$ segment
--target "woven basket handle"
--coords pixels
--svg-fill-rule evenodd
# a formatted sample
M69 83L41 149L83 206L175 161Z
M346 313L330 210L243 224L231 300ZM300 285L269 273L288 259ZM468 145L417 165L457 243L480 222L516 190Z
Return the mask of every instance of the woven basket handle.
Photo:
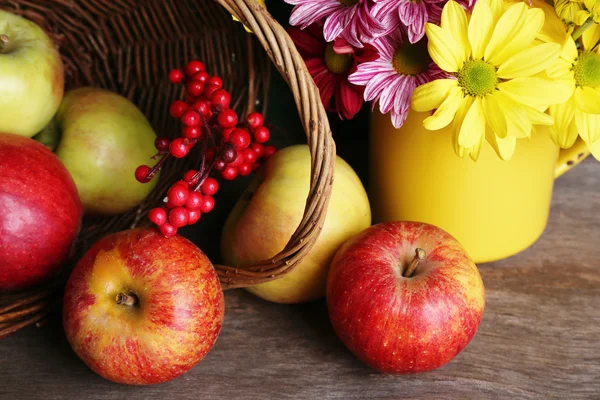
M285 79L292 91L305 132L311 155L311 177L310 188L302 220L286 246L279 254L254 266L243 268L236 268L215 264L223 289L244 287L277 279L289 272L305 257L314 245L323 227L332 188L336 153L335 144L332 138L327 116L317 88L293 42L285 30L266 10L253 0L215 0L234 16L252 30L281 74Z

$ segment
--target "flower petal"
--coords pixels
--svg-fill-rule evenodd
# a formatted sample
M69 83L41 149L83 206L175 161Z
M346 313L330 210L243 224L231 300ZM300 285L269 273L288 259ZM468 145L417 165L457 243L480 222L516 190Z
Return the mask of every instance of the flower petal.
M516 138L511 136L507 136L506 138L500 138L490 132L487 132L486 138L488 142L492 147L500 158L507 161L511 159L516 147Z
M493 19L492 12L488 4L484 1L479 1L475 4L468 28L468 37L472 50L472 55L474 59L480 59L483 57L485 49L493 33Z
M585 113L592 114L600 114L600 90L592 87L586 86L576 88L574 93L576 102L578 108Z
M492 95L486 95L482 100L482 107L485 118L486 121L494 134L504 139L507 135L507 124L505 114L500 106L496 97Z
M536 8L528 9L524 3L517 3L510 6L497 23L489 43L484 53L484 58L488 61L495 65L500 65L517 53L527 48L532 42L543 26L544 18L544 14L542 10Z
M600 24L593 24L583 33L582 38L583 49L591 51L600 41Z
M345 79L341 79L338 89L335 94L335 105L340 115L345 119L352 119L358 112L361 108L363 104L362 92L357 87L350 84Z
M561 50L560 44L554 43L544 43L522 51L509 59L499 67L497 73L500 78L507 79L531 76L545 70L553 65L559 57Z
M457 80L453 79L438 79L420 86L416 88L414 92L413 92L411 105L414 110L419 112L423 112L437 109L448 96L451 89L458 86Z
M465 117L470 108L474 101L474 97L468 96L463 98L460 102L458 109L454 118L450 126L451 131L453 136L453 142L455 153L460 157L464 157L465 155L470 154L470 149L459 146L458 141L458 136Z
M575 121L578 132L582 139L587 143L594 143L600 139L600 115L590 114L584 113L579 110L575 110Z
M468 23L466 14L463 8L453 0L449 0L445 5L442 12L441 23L441 27L451 35L461 49L461 54L460 54L462 63L468 59L471 54L471 50L468 35Z
M462 89L457 86L450 89L449 94L432 115L425 119L423 122L424 127L429 130L438 130L450 124L454 118L463 97Z
M578 136L578 134L574 120L576 106L574 97L571 97L567 102L557 105L551 105L549 108L549 114L554 118L554 125L550 126L549 133L551 138L556 145L562 148L570 148L575 142Z
M481 137L481 136L485 134L486 123L481 104L481 98L477 97L471 106L465 117L465 118L459 132L458 141L459 146L470 148L477 144Z
M528 77L524 78L517 78L498 84L498 89L510 97L516 102L545 110L551 104L559 104L564 102L571 96L572 88L563 81L555 81L547 79L534 77Z
M461 48L454 38L448 36L446 31L440 27L431 23L427 23L425 28L428 39L428 47L429 53L434 62L442 69L448 72L457 72L463 63Z
M500 107L505 115L507 123L507 136L510 136L518 138L525 138L530 137L532 128L531 122L527 117L527 115L522 105L514 101L502 92L495 92L493 95L498 102Z

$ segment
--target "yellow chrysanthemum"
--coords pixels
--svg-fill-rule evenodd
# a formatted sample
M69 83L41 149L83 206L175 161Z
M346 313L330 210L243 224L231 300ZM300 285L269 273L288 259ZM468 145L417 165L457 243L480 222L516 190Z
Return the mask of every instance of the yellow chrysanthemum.
M556 144L563 148L568 148L572 146L579 135L586 143L594 157L600 160L600 46L597 38L595 43L583 40L582 48L578 49L575 42L571 37L567 35L560 59L547 72L552 77L569 83L571 96L563 103L549 106L549 114L556 121L550 130L552 138Z
M578 13L584 9L584 5L582 1L572 0L555 0L554 5L557 14L566 24L571 25L582 25L589 18ZM583 17L583 21L579 20Z
M265 0L254 0L263 7L266 8ZM250 33L254 33L245 25L244 26L245 30ZM239 22L239 18L238 20L235 16L232 16L232 19Z
M544 12L538 8L529 8L523 3L506 3L501 0L479 0L474 7L472 15L469 20L464 10L455 1L451 0L444 6L440 26L427 23L426 30L430 55L440 68L455 75L457 79L441 79L418 87L413 94L412 106L415 111L436 111L423 121L426 129L437 130L449 125L454 133L457 153L461 156L468 154L474 159L478 158L483 143L486 138L502 159L510 159L514 151L517 138L530 138L533 124L552 125L553 119L543 112L552 104L563 103L570 94L570 87L560 80L551 80L541 73L554 64L560 55L561 47L558 43L542 43L535 40L544 22Z

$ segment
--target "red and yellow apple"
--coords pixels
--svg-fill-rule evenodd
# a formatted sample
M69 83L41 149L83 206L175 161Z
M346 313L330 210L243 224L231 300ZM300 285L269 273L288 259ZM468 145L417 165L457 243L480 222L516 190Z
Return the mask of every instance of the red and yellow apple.
M21 289L41 283L53 276L67 259L74 241L79 231L83 210L75 185L68 172L57 157L45 147L32 139L17 135L0 133L0 291Z
M63 96L64 86L64 78L63 65L59 54L52 41L39 26L28 20L0 9L0 132L6 132L31 137L43 129L52 118L59 106Z
M155 384L173 379L185 373L200 361L214 345L221 328L224 310L224 297L213 265L200 249L183 237L164 238L157 230L148 228L125 231L102 238L87 252L74 269L66 286L63 310L63 323L67 338L76 354L96 373L111 381L128 384Z
M151 158L156 152L154 145L156 135L142 112L129 100L115 93L106 90L86 87L67 92L56 116L56 127L61 136L56 152L74 179L86 211L93 214L110 215L123 213L140 204L158 182L157 177L148 183L140 183L135 178L135 171L138 166L151 163Z
M374 225L343 245L337 253L330 268L327 286L327 302L330 319L334 329L341 341L361 360L376 370L387 373L404 373L428 371L442 366L454 358L474 337L483 315L485 300L484 286L477 268L463 248L451 235L433 225L411 222L391 222Z
M239 200L226 222L222 237L222 255L225 262L235 267L245 267L275 256L284 248L301 221L309 191L311 158L308 146L298 145L285 148L277 152L258 173L248 190ZM329 264L338 248L348 239L370 225L371 215L368 198L359 178L346 161L336 157L334 184L324 227L315 245L305 259L290 272L281 278L247 288L250 292L266 300L281 303L298 303L311 301L324 296Z

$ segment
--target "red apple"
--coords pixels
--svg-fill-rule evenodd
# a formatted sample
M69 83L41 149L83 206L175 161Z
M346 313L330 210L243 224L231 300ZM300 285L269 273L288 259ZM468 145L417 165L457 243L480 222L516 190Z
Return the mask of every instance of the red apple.
M87 252L74 269L65 289L63 323L67 338L76 354L96 373L111 381L128 384L153 384L165 382L184 374L201 360L214 345L221 328L224 310L224 297L214 268L204 253L188 240L178 235L167 240L156 229L145 228L125 231L102 238Z
M0 291L20 289L40 283L52 277L66 260L79 229L83 210L74 182L66 169L57 157L45 147L34 140L17 135L0 133Z
M344 244L337 253L330 268L327 285L327 303L332 326L342 342L361 360L376 370L387 373L403 373L428 371L442 366L450 361L468 344L475 334L483 314L485 299L484 286L476 266L459 243L450 235L441 229L428 224L411 222L390 222L372 226Z

